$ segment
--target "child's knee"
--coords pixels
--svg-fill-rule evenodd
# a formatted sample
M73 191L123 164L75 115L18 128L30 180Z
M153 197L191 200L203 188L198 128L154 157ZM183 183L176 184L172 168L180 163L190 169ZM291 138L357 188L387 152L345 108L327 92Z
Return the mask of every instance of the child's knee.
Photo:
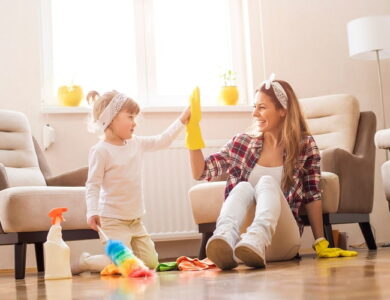
M156 251L154 243L150 238L151 237L147 236L145 237L133 240L131 244L134 254L140 259L141 259L148 268L152 269L156 268L159 263L158 259L158 255Z
M159 263L158 258L158 254L156 253L150 253L142 257L139 257L149 269L155 269L158 265Z

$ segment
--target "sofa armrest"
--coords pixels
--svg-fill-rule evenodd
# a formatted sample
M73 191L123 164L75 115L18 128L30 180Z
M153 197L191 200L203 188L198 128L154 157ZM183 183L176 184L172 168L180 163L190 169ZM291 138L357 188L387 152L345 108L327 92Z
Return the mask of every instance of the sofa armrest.
M226 181L219 181L217 182L210 182L198 184L194 186L190 189L188 194L192 209L193 217L196 224L211 223L215 222L219 215L222 205L224 201L224 192L226 184Z
M18 186L9 188L0 192L0 221L3 231L7 233L16 232L23 232L46 231L50 229L50 221L46 214L55 207L68 207L69 209L65 215L66 221L61 224L63 230L89 229L86 218L85 187L58 187L36 186Z
M343 149L337 148L323 150L321 154L321 167L322 171L330 172L335 174L339 177L340 187L340 200L338 212L341 213L371 213L373 205L374 170L375 164L362 155L354 155Z
M339 179L337 175L333 173L327 172L321 172L320 187L321 191L322 209L323 213L336 213L338 209L339 205L340 189ZM301 205L299 212L300 215L305 215L307 214L306 210L305 205Z
M375 140L375 144L377 148L382 149L386 149L390 150L390 129L384 129L376 132L374 140Z
M88 167L84 167L78 169L67 172L59 175L46 178L46 184L49 186L70 186L74 187L81 186L85 186L86 181L88 176Z
M4 165L0 163L0 190L5 190L3 189L9 188L9 183L6 171Z
M383 164L381 169L382 173L382 180L385 192L385 195L388 202L389 200L389 209L390 207L390 161L388 161Z

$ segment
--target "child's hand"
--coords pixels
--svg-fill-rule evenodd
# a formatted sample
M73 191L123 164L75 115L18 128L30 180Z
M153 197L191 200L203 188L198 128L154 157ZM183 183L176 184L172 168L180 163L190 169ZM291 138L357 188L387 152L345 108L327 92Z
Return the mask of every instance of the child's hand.
M97 226L100 226L100 219L98 215L93 215L95 216L91 216L87 221L88 224L93 230L98 231Z
M188 123L190 119L191 114L190 109L190 107L187 107L181 114L179 118L183 125L184 123L184 125L188 124Z

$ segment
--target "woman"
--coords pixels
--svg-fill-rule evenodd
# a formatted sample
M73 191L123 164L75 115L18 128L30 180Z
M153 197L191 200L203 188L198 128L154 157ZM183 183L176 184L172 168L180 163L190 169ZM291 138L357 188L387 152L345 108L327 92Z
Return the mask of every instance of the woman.
M199 180L205 179L210 180L225 173L229 174L225 191L225 199L213 234L206 246L207 255L220 269L230 269L237 266L237 257L249 267L265 267L266 261L287 260L296 256L300 247L300 237L303 232L303 225L298 213L301 205L305 205L315 240L313 247L319 257L353 256L358 254L353 251L345 251L335 248L328 248L329 243L324 237L323 227L321 195L319 184L320 180L320 154L314 139L310 134L302 113L296 96L290 85L286 81L274 80L274 73L266 80L256 92L253 116L257 121L257 134L238 134L217 153L210 155L205 161L201 149L189 150L193 177ZM239 230L244 220L249 206L253 201L257 205L253 222L242 235L240 240Z

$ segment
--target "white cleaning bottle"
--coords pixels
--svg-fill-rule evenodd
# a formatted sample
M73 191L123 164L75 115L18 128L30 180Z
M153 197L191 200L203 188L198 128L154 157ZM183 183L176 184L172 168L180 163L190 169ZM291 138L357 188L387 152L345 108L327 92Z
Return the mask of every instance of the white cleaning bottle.
M47 236L47 240L44 244L44 251L45 273L45 279L61 279L72 278L70 263L70 250L67 244L63 241L62 236L62 228L60 224L63 220L62 213L67 211L67 208L56 208L50 211L49 215L52 219L52 225Z

